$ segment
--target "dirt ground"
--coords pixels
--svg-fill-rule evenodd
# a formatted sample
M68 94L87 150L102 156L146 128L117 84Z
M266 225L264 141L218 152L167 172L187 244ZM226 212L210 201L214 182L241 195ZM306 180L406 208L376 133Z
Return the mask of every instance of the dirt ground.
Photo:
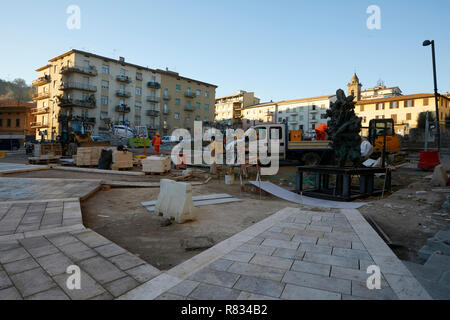
M217 243L239 232L283 208L289 206L294 207L299 206L270 196L261 196L240 191L238 182L232 186L225 185L222 180L212 180L206 185L192 187L194 195L217 193L228 193L244 200L241 202L198 207L198 220L181 225L174 224L166 227L161 227L162 218L146 210L139 203L157 199L159 188L135 188L114 189L99 192L82 203L83 218L85 225L139 256L151 264L161 269L168 269L199 253L201 251L186 251L180 247L180 241L188 237L199 236L210 237ZM393 172L393 193L385 194L384 198L374 197L361 201L370 202L367 206L360 208L360 212L367 218L372 218L395 245L391 247L402 260L420 261L416 253L437 231L450 229L450 215L440 211L446 194L433 192L426 177L432 173L416 170L412 164L411 168L399 168ZM53 170L31 172L7 175L10 177L120 180L121 181L159 181L160 176L127 176L73 172ZM295 166L281 167L278 174L267 179L288 189L293 189L295 184ZM9 158L0 160L6 162L21 162L21 158Z

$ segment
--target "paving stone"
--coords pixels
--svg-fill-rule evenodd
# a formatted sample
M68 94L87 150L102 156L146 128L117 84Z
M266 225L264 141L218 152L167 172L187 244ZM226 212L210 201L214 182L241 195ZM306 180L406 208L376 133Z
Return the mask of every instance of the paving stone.
M315 224L317 225L308 225L306 228L306 230L314 231L327 232L332 232L332 227L324 225L319 225Z
M264 279L272 280L277 281L281 281L285 272L284 270L267 266L263 266L255 264L251 264L236 262L227 270L230 272L242 275L253 276L257 276Z
M200 284L188 297L199 300L235 300L239 296L240 292L237 290L214 285L204 284Z
M72 235L68 233L60 233L62 234L49 235L45 236L48 240L54 244L55 246L60 247L68 244L73 243L79 242L79 240Z
M360 241L359 237L353 232L349 232L331 231L333 232L325 233L323 237L326 239L346 240L347 241Z
M93 250L84 244L82 242L78 241L79 242L69 243L58 248L71 259L75 261L76 262L86 259L94 257L98 255L96 251Z
M104 285L105 288L115 297L117 297L123 294L140 285L140 283L136 281L136 280L129 276L127 276Z
M293 239L293 241L297 241L303 244L304 243L316 244L318 240L318 238L317 237L307 236L299 235L295 235Z
M294 260L278 257L257 254L250 260L250 264L255 264L259 265L266 266L283 269L284 270L289 270Z
M169 293L183 297L185 297L189 295L200 283L200 282L188 280L184 280L179 284L172 288L168 290L168 294Z
M195 273L189 277L189 280L200 282L232 288L235 283L239 277L239 275L233 273L221 271L214 270L207 268L203 268Z
M450 300L450 291L448 287L440 285L438 282L433 281L429 281L425 279L421 278L417 278L417 279L425 290L426 290L431 297L436 300Z
M280 233L283 231L283 227L278 225L277 225L275 226L274 226L268 229L267 231L271 232Z
M272 255L274 257L278 257L290 259L295 259L299 260L303 259L305 252L300 249L300 250L291 249L279 248L277 249L276 249Z
M331 277L350 280L364 282L365 284L368 278L371 274L369 274L364 270L359 270L347 268L336 266L332 266L331 273ZM382 285L388 285L385 279L382 277L381 281Z
M263 237L267 239L273 239L290 241L292 237L293 236L285 233L277 232L264 231L266 232L261 233L259 236Z
M127 251L121 247L113 243L111 243L109 244L97 247L94 249L104 257L108 258L109 257L116 256L120 254L126 253Z
M108 259L110 261L117 266L122 270L127 270L134 267L145 264L145 261L144 261L136 256L128 252L119 255L117 255Z
M107 283L120 278L121 278L127 275L120 270L110 262L103 258L98 256L79 262L79 266L92 276L95 280L100 282L102 284Z
M253 293L242 291L239 295L237 299L238 300L252 300L256 301L269 300L280 300L278 299L273 297L255 294Z
M302 250L306 252L322 254L327 255L331 255L332 249L332 247L324 246L320 246L310 243L301 243L300 248L300 250Z
M450 270L448 271L443 273L441 278L439 279L439 283L440 285L448 287L450 292ZM450 268L450 266L449 265L449 270Z
M132 276L133 278L142 283L147 281L155 277L161 273L161 271L154 267L148 264L144 264L133 268L131 269L126 270L126 273Z
M10 241L0 242L0 252L20 248L20 245L18 241L16 240L12 240L14 241Z
M261 237L254 237L254 238L245 243L245 244L254 245L261 245L261 244L265 239Z
M434 252L424 265L426 266L444 271L448 270L450 265L450 256L443 255L435 253Z
M236 289L254 293L267 296L278 298L281 294L284 288L284 284L280 283L280 282L248 276L241 276L237 282L234 287Z
M81 289L75 289L71 290L67 288L67 280L70 275L68 274L61 274L53 277L53 278L69 297L73 300L86 300L97 296L106 292L104 288L85 272L81 269Z
M339 266L357 269L359 268L359 263L358 259L354 258L350 258L348 257L346 258L337 256L318 254L314 253L306 252L304 257L303 260L305 261L330 265Z
M249 245L245 244L235 249L238 251L241 251L246 252L263 254L268 255L272 255L272 254L275 250L275 248L271 247L262 246L254 245Z
M88 300L113 300L114 298L110 293L106 292L105 292L101 294L91 298Z
M39 265L35 262L33 258L30 257L25 259L5 264L4 267L5 271L10 275L19 273L33 269L39 267Z
M365 260L359 260L359 270L361 270L365 272L366 272L368 267L374 265L376 265L374 261L372 260L367 260L363 259Z
M23 298L15 287L12 286L5 289L1 289L0 290L0 301L15 300L23 300ZM1 280L1 275L0 277L0 282ZM1 288L1 284L0 287Z
M333 248L332 256L333 255L338 256L345 257L370 260L371 258L368 251L366 250L351 249L339 248Z
M409 270L414 276L414 277L419 278L425 279L433 282L437 282L442 274L442 270L430 267L425 266L421 264L411 262L407 261L401 261Z
M187 298L185 297L170 293L165 293L154 299L157 300L184 300Z
M64 291L59 288L53 288L43 292L37 293L26 298L26 300L69 300L69 298L64 292Z
M305 287L298 286L290 284L286 284L285 288L281 297L282 299L295 300L341 300L341 294L339 293L322 290Z
M306 287L328 291L340 293L351 294L351 281L342 279L332 278L314 274L294 271L288 271L283 278L283 282Z
M102 236L92 231L87 231L85 232L76 234L76 238L78 238L78 239L92 248L104 245L109 244L112 242Z
M367 250L362 242L354 241L352 241L352 247L350 248L354 249L363 250Z
M212 269L220 271L225 271L235 262L231 260L222 259L218 259L207 266L211 269Z
M352 295L354 296L371 299L382 300L398 300L398 298L394 292L390 287L385 287L381 286L381 289L374 289L372 290L368 289L366 283L361 282L357 281L351 281L352 285Z
M0 256L0 263L5 264L7 263L25 259L30 257L29 253L23 248L21 247L13 249L4 251L3 250Z
M246 252L238 251L235 250L224 256L222 257L225 259L234 261L245 262L249 262L250 260L254 255L255 254L250 252Z
M291 270L296 271L315 274L325 276L329 276L331 267L330 265L314 263L309 262L305 261L295 261L291 268Z
M59 274L66 273L67 269L67 267L74 264L69 258L62 253L58 252L53 254L38 258L37 259L38 262L46 272L52 276L58 275Z
M40 224L22 224L18 226L15 232L16 233L21 233L25 232L34 231L38 230L40 226L38 225Z
M0 289L2 289L6 288L10 286L12 286L12 284L6 272L2 271L0 271Z
M269 239L265 239L262 243L263 246L268 246L278 248L295 249L295 250L299 248L300 242L298 241L289 241L281 240Z
M55 287L55 283L53 281L41 268L31 270L16 274L10 277L15 286L24 297L32 295L39 292L47 290L53 287Z
M342 248L346 248L350 249L352 246L352 242L348 240L331 239L327 239L319 238L317 244L317 245L321 246L325 246Z

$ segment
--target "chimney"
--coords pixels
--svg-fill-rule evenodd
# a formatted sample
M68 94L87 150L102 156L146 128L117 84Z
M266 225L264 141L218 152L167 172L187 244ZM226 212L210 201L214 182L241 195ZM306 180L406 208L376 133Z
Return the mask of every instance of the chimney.
M125 62L125 58L123 57L119 57L119 61L124 63Z

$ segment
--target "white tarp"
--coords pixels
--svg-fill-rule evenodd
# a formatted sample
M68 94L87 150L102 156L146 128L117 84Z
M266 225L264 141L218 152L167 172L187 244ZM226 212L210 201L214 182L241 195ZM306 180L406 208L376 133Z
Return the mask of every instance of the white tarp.
M321 207L343 209L356 209L363 206L367 204L363 202L343 202L327 200L319 199L305 196L289 191L274 184L270 182L264 181L250 181L250 183L259 188L280 198L294 203L317 207Z

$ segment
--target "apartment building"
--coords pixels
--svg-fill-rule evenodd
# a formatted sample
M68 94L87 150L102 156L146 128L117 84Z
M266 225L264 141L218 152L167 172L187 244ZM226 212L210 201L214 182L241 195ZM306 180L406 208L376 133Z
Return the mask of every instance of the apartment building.
M217 86L212 84L180 76L178 73L168 70L163 70L157 69L156 71L161 77L161 129L162 135L168 135L174 130L178 128L183 128L189 130L193 135L194 121L202 121L206 126L214 121L214 113L215 93Z
M409 129L417 127L417 120L420 113L428 111L434 115L436 110L434 94L428 93L423 93L406 95L402 95L400 89L394 90L393 94L386 91L384 96L380 98L371 97L364 99L361 89L362 85L359 82L356 73L348 85L348 95L352 94L356 97L360 97L356 102L355 113L362 118L362 126L367 127L372 119L392 118L394 120L396 133L402 135L409 133ZM439 114L441 121L450 115L450 96L442 95L439 100Z
M260 99L254 96L254 92L247 92L243 90L238 90L236 94L229 95L220 97L215 100L215 121L230 125L234 124L240 121L242 117L242 110L247 107L252 105L256 105L260 103Z
M17 100L2 100L0 103L0 139L16 139L23 143L27 136L34 136L34 130L30 127L35 121L32 112L36 106L34 103L15 101Z
M263 103L255 105L248 106L242 109L242 126L244 130L251 126L253 126L262 123L275 123L276 119L277 108L278 106L277 102L266 102L268 103Z
M57 136L65 133L68 129L63 119L72 119L82 121L85 130L95 135L109 132L113 125L125 124L131 127L138 126L146 126L150 134L154 134L165 126L164 130L168 132L171 127L168 116L171 111L168 105L171 96L175 99L176 94L171 95L170 90L173 86L175 92L178 86L182 87L191 82L197 85L198 81L182 77L177 74L166 71L152 69L129 63L122 57L118 60L78 50L72 50L49 60L49 64L36 70L39 78L33 82L36 92L33 98L37 104L34 114L37 118L33 126L36 130L36 136L54 140ZM216 86L209 85L208 95L212 95L212 99L201 99L213 105ZM193 95L190 97L183 96L190 101L196 97ZM213 109L209 114L209 119L213 119ZM193 85L194 90L199 89ZM171 114L175 116L176 110ZM189 91L187 85L185 90ZM165 94L162 99L162 92Z

